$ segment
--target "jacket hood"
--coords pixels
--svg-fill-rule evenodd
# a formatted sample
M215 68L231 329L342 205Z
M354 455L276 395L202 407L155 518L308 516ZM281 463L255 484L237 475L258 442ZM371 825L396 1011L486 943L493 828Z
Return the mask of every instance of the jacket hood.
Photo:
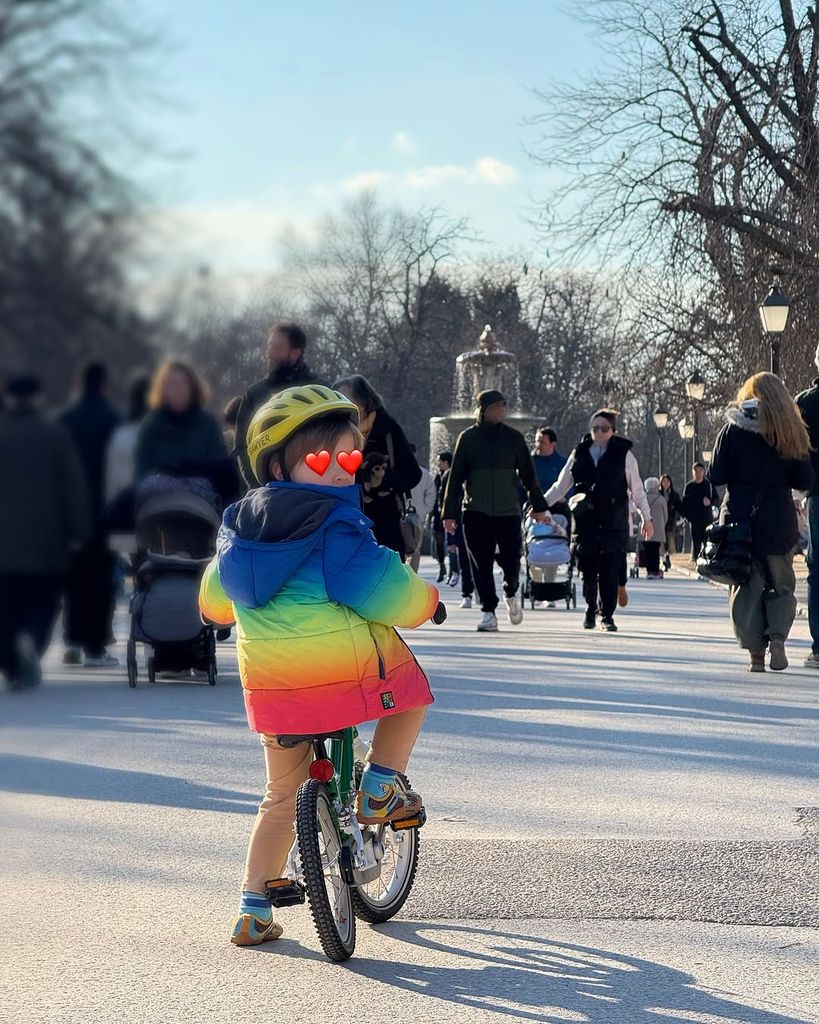
M270 601L320 544L328 527L339 520L350 522L365 531L372 525L360 510L360 488L356 485L340 488L278 481L249 492L245 497L225 510L217 541L217 555L220 580L229 599L247 607L259 607Z
M753 433L761 434L761 426L760 421L741 408L733 406L727 409L725 413L725 418L728 424Z

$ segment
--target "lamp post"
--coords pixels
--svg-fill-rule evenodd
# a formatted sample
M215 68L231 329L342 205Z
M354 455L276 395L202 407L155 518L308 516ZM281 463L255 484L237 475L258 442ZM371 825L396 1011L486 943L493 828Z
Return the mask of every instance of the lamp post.
M711 460L713 452L712 449L703 449L702 451L703 461L710 467Z
M787 323L790 306L789 300L778 284L774 284L769 293L759 306L759 313L763 329L769 340L770 346L770 358L771 372L780 375L780 347L781 337Z
M663 473L664 455L664 432L668 425L669 417L669 413L662 408L658 408L653 415L654 423L658 433L659 459L659 471L658 476L662 477Z
M698 369L696 369L686 383L686 392L693 405L693 422L692 426L693 448L693 461L697 460L698 440L698 413L699 405L703 400L705 393L705 381Z

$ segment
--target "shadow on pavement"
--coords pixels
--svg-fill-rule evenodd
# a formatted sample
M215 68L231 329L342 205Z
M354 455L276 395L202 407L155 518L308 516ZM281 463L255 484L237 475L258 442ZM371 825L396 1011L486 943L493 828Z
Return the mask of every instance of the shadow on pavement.
M194 783L178 777L16 754L0 754L0 790L13 793L63 797L78 799L147 804L198 810L238 812L256 812L260 798L258 794L230 790Z
M569 1014L590 1024L657 1024L658 1020L681 1023L710 1018L740 1024L812 1024L806 1019L755 1008L699 988L695 976L662 964L600 949L532 936L471 927L436 923L391 922L388 928L389 937L453 958L453 967L362 958L354 958L344 966L352 973L405 991L486 1012L547 1024L565 1024ZM448 944L446 938L460 936L459 945Z

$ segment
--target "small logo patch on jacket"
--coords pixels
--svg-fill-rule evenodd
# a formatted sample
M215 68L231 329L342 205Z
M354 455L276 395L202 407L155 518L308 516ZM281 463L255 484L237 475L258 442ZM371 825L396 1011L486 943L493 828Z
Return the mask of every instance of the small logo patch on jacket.
M388 691L381 694L382 705L385 710L393 709L395 707L395 703L392 692Z

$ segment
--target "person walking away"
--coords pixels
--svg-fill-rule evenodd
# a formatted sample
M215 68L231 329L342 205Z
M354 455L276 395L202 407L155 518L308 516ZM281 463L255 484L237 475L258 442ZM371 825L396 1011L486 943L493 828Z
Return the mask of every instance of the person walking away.
M439 604L438 590L413 572L394 552L377 544L360 512L360 493L354 477L339 463L339 456L362 447L355 404L326 387L289 388L260 409L251 423L245 444L259 485L225 512L218 555L206 569L199 594L203 618L224 627L236 621L240 670L250 728L260 734L267 770L267 788L250 837L238 913L233 923L231 942L244 947L280 937L267 893L284 872L293 834L297 789L307 778L313 750L306 741L291 749L280 746L277 736L321 734L378 719L356 801L359 822L379 828L421 811L422 798L408 786L404 773L432 697L427 677L395 627L414 628L431 618ZM321 476L304 461L310 454L325 450L332 456Z
M119 665L118 659L106 650L112 637L115 602L115 578L116 556L109 550L104 517L106 452L113 434L120 422L120 416L106 396L108 384L108 369L102 362L91 362L82 373L80 397L61 414L60 420L73 439L84 471L93 525L88 541L72 555L64 604L65 664L104 668Z
M543 425L537 429L532 456L535 470L541 489L544 494L555 484L567 460L565 456L558 451L558 437L556 431L548 425ZM550 511L565 517L568 524L571 524L571 515L567 502L562 502ZM554 582L557 574L557 566L549 566L541 569L543 582ZM555 601L549 601L544 603L547 608L556 608Z
M38 685L41 679L41 659L48 647L69 568L71 555L87 541L92 527L86 476L73 440L63 425L46 419L41 412L42 393L39 380L31 375L11 378L6 385L0 421L0 478L4 482L0 507L0 669L10 689L21 690Z
M668 514L665 542L665 570L671 570L671 556L677 552L676 536L677 525L682 512L682 499L674 487L672 477L667 473L660 476L660 492L666 499Z
M660 566L661 550L665 540L668 518L668 506L666 498L661 492L659 477L649 477L645 480L644 485L654 531L652 540L643 540L645 565L648 578L657 579L663 578L663 573Z
M246 436L251 421L256 411L273 395L292 386L324 383L305 362L304 358L308 343L306 332L299 324L291 321L277 321L269 328L266 345L266 355L268 371L265 377L251 386L242 397L236 417L236 453L241 475L248 489L256 486L246 449Z
M365 457L377 452L387 457L387 466L381 489L393 492L390 513L394 521L394 530L399 538L398 545L395 549L403 559L407 554L407 546L401 531L401 517L405 507L404 495L410 492L421 480L421 470L401 426L388 412L381 397L365 377L356 374L337 381L333 387L351 400L358 407L360 428L365 440L363 452Z
M702 547L706 530L713 520L714 510L718 502L718 496L712 481L707 478L704 463L696 462L692 471L693 478L685 486L682 502L683 512L691 527L692 543L692 560L696 562Z
M433 478L436 489L436 503L430 517L434 548L434 554L439 566L437 582L442 582L446 577L446 559L447 547L446 540L447 536L443 526L442 509L445 490L445 485L452 462L452 454L448 451L438 453L437 464L437 470ZM452 573L450 566L450 578Z
M793 558L798 539L798 524L791 490L810 491L816 482L810 455L810 439L798 407L777 375L761 372L749 378L740 389L734 404L726 411L726 423L717 437L711 464L711 483L726 487L720 512L720 522L750 522L753 558L749 582L730 588L729 609L734 632L741 647L749 652L749 672L764 672L766 649L770 654L770 668L776 672L788 667L785 646L796 612Z
M481 603L482 615L477 627L480 632L498 631L496 612L498 602L493 569L496 555L504 577L504 598L510 623L516 625L522 621L523 615L519 591L522 538L519 487L523 485L536 520L545 521L546 504L535 474L533 463L523 435L506 424L507 403L499 390L485 390L477 395L477 422L458 436L444 499L444 527L451 536L457 531L457 509L462 505L462 528L475 586Z
M410 499L419 517L422 527L421 536L415 549L410 556L410 564L415 573L419 571L421 554L426 533L426 524L435 506L436 500L436 492L435 483L432 475L426 467L420 465L421 473L421 481L410 491ZM417 446L411 442L410 449L417 461Z
M594 629L599 605L602 629L617 632L614 616L618 600L619 576L628 544L630 495L641 516L643 538L650 541L654 535L650 510L631 441L616 434L616 411L604 408L596 411L591 418L590 431L574 449L555 484L545 496L549 507L563 500L572 487L583 497L575 504L574 533L586 604L584 628Z
M819 670L819 377L815 377L811 387L797 395L796 402L808 431L811 447L811 459L814 472L814 483L808 495L806 503L807 552L806 558L808 571L807 584L808 623L811 636L811 651L804 660L805 667ZM817 347L814 360L816 366L819 371L819 347Z

